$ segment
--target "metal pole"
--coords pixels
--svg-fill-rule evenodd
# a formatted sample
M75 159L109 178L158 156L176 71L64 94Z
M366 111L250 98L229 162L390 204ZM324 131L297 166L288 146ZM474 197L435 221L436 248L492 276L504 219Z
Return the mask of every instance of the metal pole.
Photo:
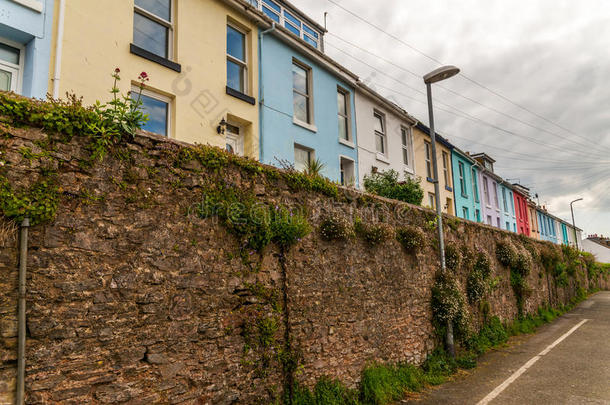
M436 139L434 125L431 84L426 82L429 117L429 122L432 154L433 170L435 193L435 200L437 216L439 245L440 254L441 272L445 274L446 268L445 254L444 247L444 237L442 215L442 210L440 198L440 189L438 177L438 169L436 149ZM453 331L453 326L451 321L448 321L447 326L447 330L446 341L447 349L452 358L455 358L455 353Z
M17 381L16 404L23 405L25 396L25 356L26 334L26 273L27 263L28 241L28 229L30 225L28 217L22 221L20 232L20 253L19 262L18 313L18 362Z
M577 250L579 250L578 241L578 236L575 223L575 219L574 215L573 204L575 202L580 201L580 198L579 200L575 200L570 203L572 219L573 227L575 242Z

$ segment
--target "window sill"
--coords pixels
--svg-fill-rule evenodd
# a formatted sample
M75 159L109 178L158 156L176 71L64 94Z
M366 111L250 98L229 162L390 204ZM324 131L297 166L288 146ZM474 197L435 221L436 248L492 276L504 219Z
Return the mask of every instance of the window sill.
M377 152L376 155L376 160L384 163L389 165L390 163L389 159L384 155L380 153Z
M314 124L310 124L297 119L293 117L293 124L297 125L308 130L312 132L317 133L317 128Z
M340 143L345 146L349 147L353 149L355 148L355 144L352 142L345 140L341 138L339 138L339 143Z
M415 173L415 172L411 167L404 165L403 166L403 171L409 174L414 175Z
M450 191L448 192L453 192L453 189L451 187L447 186L445 186L445 190Z
M133 44L130 44L130 52L135 55L139 56L143 58L159 64L166 67L179 73L181 72L181 65L168 59L155 54Z
M468 199L469 198L467 194L461 193L461 196L466 199Z
M226 89L226 94L227 94L234 97L246 102L252 105L256 105L256 101L255 98L254 98L234 89L231 88L227 86Z
M437 182L433 179L429 177L428 177L425 179L429 182L434 184L435 183Z

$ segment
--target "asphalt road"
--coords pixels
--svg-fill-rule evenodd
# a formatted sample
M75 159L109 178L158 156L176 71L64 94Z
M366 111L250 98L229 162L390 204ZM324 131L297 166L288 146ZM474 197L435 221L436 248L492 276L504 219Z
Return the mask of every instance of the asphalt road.
M403 402L420 405L437 404L520 405L529 404L544 405L567 404L610 404L610 292L599 292L573 310L551 323L540 328L536 334L517 337L511 340L507 346L490 352L482 357L477 368L461 375L451 381L416 398Z

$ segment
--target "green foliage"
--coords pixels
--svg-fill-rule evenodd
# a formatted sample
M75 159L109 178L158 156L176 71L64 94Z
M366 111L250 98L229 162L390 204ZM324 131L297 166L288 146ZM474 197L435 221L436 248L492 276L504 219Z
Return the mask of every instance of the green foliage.
M456 327L455 329L456 335L466 336L468 334L467 329L468 319L469 315L465 303L465 299L457 284L455 277L450 272L446 272L438 274L435 284L432 289L432 297L431 302L434 318L438 325L445 325L451 321Z
M27 189L14 190L9 181L0 174L0 209L3 216L10 219L20 222L25 218L30 218L30 225L36 225L53 219L57 210L59 201L59 191L53 179L49 178L40 180Z
M365 175L364 180L364 186L366 191L381 196L417 205L421 205L423 197L423 190L420 184L419 180L414 180L407 176L407 180L403 182L398 181L399 173L392 169L387 171Z
M419 228L412 226L407 226L396 229L396 238L406 251L410 253L416 253L422 250L425 246L425 235L423 231Z
M333 214L322 218L319 230L322 238L328 241L337 240L346 240L354 236L353 224L343 216Z
M467 281L467 293L468 301L472 304L480 301L487 293L489 284L488 284L486 279L483 275L481 271L473 269L469 274Z
M470 350L478 355L482 354L491 348L504 343L508 340L508 334L505 328L500 321L498 317L494 316L489 321L484 324L478 334L470 337L466 342L466 347Z
M360 218L356 218L354 222L354 229L355 233L363 239L368 245L372 246L376 246L386 241L391 238L392 234L392 229L386 224L381 223L377 224L364 224Z
M459 267L461 260L461 255L459 249L453 244L447 244L445 247L445 261L447 268L453 271L457 271Z
M318 177L321 176L323 170L325 169L326 165L323 163L318 159L314 159L309 161L305 169L305 173L310 176L314 177Z
M490 277L492 270L491 265L491 261L488 254L482 250L477 253L475 264L474 262L474 270L481 272L484 278Z
M280 247L287 248L296 243L310 232L311 228L305 216L300 212L293 212L284 207L277 206L273 208L259 201L251 194L246 194L235 188L222 183L218 183L207 187L204 192L204 198L203 203L197 205L196 210L198 215L203 218L218 216L229 231L240 239L242 248L262 252L269 243L274 242Z
M319 176L311 176L307 174L289 170L281 173L282 176L290 188L296 191L309 191L318 192L327 196L335 198L338 197L338 186L326 178Z
M504 266L510 268L513 264L516 257L516 252L514 248L510 242L506 241L498 241L496 245L496 256L499 262Z
M418 391L422 389L424 384L422 371L414 366L407 364L388 365L374 364L365 369L362 373L361 380L361 398L363 403L368 404L385 404L402 399L407 391Z

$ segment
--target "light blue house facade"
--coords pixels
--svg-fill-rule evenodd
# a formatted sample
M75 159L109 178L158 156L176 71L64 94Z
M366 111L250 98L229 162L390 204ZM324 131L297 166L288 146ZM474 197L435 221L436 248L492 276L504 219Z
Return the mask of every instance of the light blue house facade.
M28 97L45 98L48 91L51 42L53 27L54 0L0 0L0 90L13 91Z
M478 166L475 160L469 157L467 154L456 147L455 146L452 151L453 181L454 185L453 189L454 193L455 209L456 216L468 220L477 222L481 222L481 208L478 183Z
M540 230L540 234L542 239L553 243L558 243L557 230L556 221L550 216L545 212L540 209L537 209L537 213Z
M515 208L514 203L514 197L512 188L505 182L499 183L500 200L500 208L502 215L502 229L508 230L512 232L517 232L517 225Z
M318 160L325 165L322 175L342 184L358 186L358 162L354 96L357 77L340 66L315 48L294 37L279 26L273 31L261 36L260 45L260 161L277 166L280 161L292 163L297 170L303 170L312 160Z

